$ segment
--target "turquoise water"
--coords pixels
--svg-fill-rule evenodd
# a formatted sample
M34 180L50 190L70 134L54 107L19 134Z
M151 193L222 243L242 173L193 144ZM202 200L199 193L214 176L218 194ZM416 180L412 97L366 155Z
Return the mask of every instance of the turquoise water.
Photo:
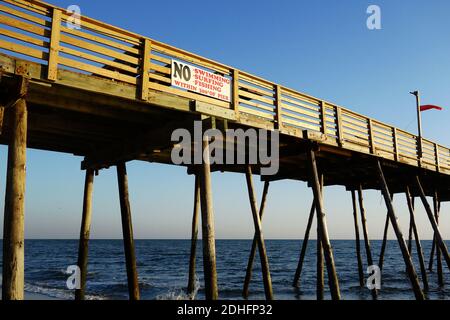
M142 299L187 299L185 288L187 284L190 242L186 240L136 240L136 252L140 286ZM41 294L58 299L73 299L73 291L66 289L66 281L69 276L66 271L68 266L76 264L78 242L74 240L26 240L25 280L27 292ZM299 299L315 299L316 271L315 241L310 241L302 274L300 290L291 286L296 267L302 242L301 240L266 240L275 298L288 300ZM122 240L92 240L90 244L87 289L88 299L128 299ZM219 295L221 299L241 299L242 286L251 244L250 240L218 240L216 246ZM368 289L359 287L355 249L355 241L338 240L332 242L342 297L350 300L369 300L371 296ZM380 299L414 299L401 254L396 241L389 241L384 264ZM450 299L450 272L443 261L443 268L447 282L446 286L438 288L436 273L429 273L430 291L427 296L431 299ZM250 291L250 299L264 299L264 294L258 256L257 256ZM202 274L201 241L198 245L197 273L198 277L196 298L201 300L204 296ZM378 261L381 241L371 241L374 261ZM428 261L432 241L423 241L426 263ZM416 252L413 250L415 264L420 277ZM365 245L361 241L362 251ZM327 291L325 297L330 298ZM368 266L364 262L364 269Z

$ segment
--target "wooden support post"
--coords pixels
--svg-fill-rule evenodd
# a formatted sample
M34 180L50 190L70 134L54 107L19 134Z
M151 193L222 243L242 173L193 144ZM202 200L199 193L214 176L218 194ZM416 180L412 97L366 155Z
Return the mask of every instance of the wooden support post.
M443 239L438 226L437 222L429 205L424 191L420 182L420 180L418 176L416 176L416 181L419 191L419 195L424 206L428 217L434 231L436 243L436 246L440 248L441 249L441 253L443 256L446 262L448 268L450 269L450 258L447 247Z
M149 82L150 82L149 78L151 58L151 46L152 44L150 39L144 38L143 41L142 46L143 48L141 66L141 100L147 101L149 98Z
M232 73L233 81L232 83L233 85L232 89L233 93L233 97L232 104L235 115L236 120L240 119L239 101L239 75L239 70L235 69L234 68Z
M383 239L381 248L380 252L379 261L378 265L381 271L383 268L385 251L387 246L387 239L389 227L389 213L387 213L385 223L383 235ZM393 199L392 195L391 198Z
M203 160L200 173L200 188L201 202L202 224L203 261L205 286L205 298L208 300L214 300L218 299L217 275L216 266L215 239L214 214L213 207L210 166L209 151L209 143L208 138L205 138L202 143L202 148Z
M436 243L435 234L433 237L431 250L430 255L428 269L431 273L433 270L433 266L434 256L436 247Z
M200 203L200 184L199 175L197 171L195 174L194 208L193 211L192 226L191 247L189 269L189 276L187 289L187 293L190 295L193 295L195 291L196 266L196 251L198 236L198 217L201 204ZM194 298L193 296L190 298Z
M326 117L326 105L325 101L322 100L320 103L320 114L319 114L321 122L321 132L326 136L328 132L327 128Z
M359 185L358 194L359 206L360 208L361 220L363 231L365 246L367 261L368 266L372 266L373 265L373 261L371 251L370 242L368 233L366 217L365 213L365 209L363 201L363 192L362 187L363 186ZM377 291L375 288L371 290L372 297L375 299L377 298Z
M386 181L384 175L381 165L380 161L377 161L378 173L380 182L380 186L385 200L386 205L388 209L390 219L400 247L407 270L408 275L410 279L414 292L415 296L417 300L424 300L425 298L420 286L418 278L410 255L405 242L403 235L397 222L397 218L394 209L392 201Z
M335 267L333 254L327 228L326 221L325 213L323 208L323 204L322 191L320 187L320 183L315 153L312 149L308 153L309 166L311 174L311 183L314 195L314 198L316 209L320 214L317 215L318 219L318 224L320 224L321 229L321 233L322 243L328 274L329 284L330 288L331 296L333 300L340 300L340 293L339 284Z
M360 240L359 229L357 213L357 208L355 191L353 190L351 191L352 199L353 210L354 226L355 230L356 248L358 271L360 286L363 287L364 285L364 274L362 260L360 246Z
M57 80L58 59L60 47L61 27L61 22L62 12L58 9L54 7L51 25L51 33L49 53L48 68L48 72L47 79L53 81Z
M282 90L280 85L276 85L275 88L275 92L276 100L275 98L276 114L276 119L275 128L279 129L280 131L283 127L283 118L282 99Z
M244 299L247 299L249 295L249 286L251 279L254 259L256 255L256 250L258 243L258 238L256 233L255 233L253 238L251 250L247 266L245 279L244 283L243 294ZM261 206L259 210L259 215L261 222L263 217L266 204L267 196L270 184L270 182L266 181L264 185L263 193L262 197Z
M408 186L406 186L405 192L407 200L407 203L410 214L410 219L415 239L417 252L419 260L422 279L424 291L427 292L429 289L428 279L427 276L425 264L422 247L421 245L419 236L415 220L414 207L414 203L411 197L410 191Z
M272 285L269 267L269 264L264 241L258 207L252 177L252 170L249 164L246 171L246 177L248 192L252 213L257 240L262 271L265 294L267 300L273 300L273 296Z
M342 111L340 107L335 107L336 115L336 130L338 141L339 146L341 146L341 148L344 144L344 134L342 126Z
M317 275L316 284L316 294L317 300L324 300L324 256L322 242L321 244L322 238L322 233L321 224L317 222L317 238L316 242L317 242L316 248L317 252L316 271ZM323 202L323 173L320 176L320 187L322 199L321 201ZM316 210L317 220L319 222L319 211Z
M11 111L12 116L11 129L11 134L8 149L8 158L5 199L4 216L3 247L2 300L23 300L24 296L24 217L25 213L26 161L27 135L27 105L25 99L21 98L17 102ZM22 78L20 86L22 98L26 93L27 85L28 81Z
M128 181L126 167L125 163L122 162L117 165L117 171L120 201L122 225L124 244L124 248L126 260L126 265L128 284L129 296L130 300L139 300L140 296L137 270L136 263L135 249L133 235L131 211L128 188Z
M298 264L295 274L293 284L294 287L298 287L300 283L300 278L303 265L305 256L306 255L307 245L309 240L309 236L314 216L315 210L315 205L313 200L308 220L304 238L302 244L299 261Z
M94 169L87 169L86 171L84 191L83 206L81 227L80 232L79 246L78 257L78 264L77 264L80 269L80 289L75 289L75 300L85 300L85 292L87 273L88 251L88 244L90 236L90 232L92 212L92 197L93 191L94 173Z
M441 256L441 251L438 246L437 248L436 246L436 258L438 281L438 285L443 287L444 283ZM433 202L434 214L436 221L436 222L439 227L439 211L438 196L437 192L435 192L433 198Z

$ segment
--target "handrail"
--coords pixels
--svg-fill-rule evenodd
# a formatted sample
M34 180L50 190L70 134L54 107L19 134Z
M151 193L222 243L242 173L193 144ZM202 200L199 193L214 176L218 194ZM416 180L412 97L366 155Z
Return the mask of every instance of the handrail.
M148 101L152 91L164 92L210 104L216 107L234 110L234 121L253 121L263 123L265 127L280 129L283 134L292 134L293 129L296 135L303 130L317 131L322 134L324 143L362 152L444 173L450 174L450 149L422 137L421 144L418 137L405 131L332 103L275 83L207 58L102 22L85 16L81 16L81 30L73 30L64 25L70 17L64 9L36 0L1 0L0 9L0 24L8 28L0 27L0 49L26 56L48 66L47 81L57 81L58 70L62 67L97 76L123 82L140 88L140 99ZM172 59L181 60L195 65L208 71L220 74L231 79L231 103L172 86L172 74L171 65ZM419 145L423 152L419 158Z

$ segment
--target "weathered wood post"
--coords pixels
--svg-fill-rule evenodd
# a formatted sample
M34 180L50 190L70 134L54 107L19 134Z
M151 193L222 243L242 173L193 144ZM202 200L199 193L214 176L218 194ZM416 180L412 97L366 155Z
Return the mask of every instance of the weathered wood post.
M246 169L246 177L248 192L251 208L255 230L255 233L257 240L262 271L263 280L265 292L265 296L267 300L273 300L273 295L271 278L270 273L269 264L265 246L260 217L252 178L252 170L249 164Z
M360 246L360 240L359 229L357 213L357 208L355 191L353 189L351 192L352 198L353 214L354 222L355 234L356 248L357 260L358 268L359 282L361 287L365 286L364 285L364 274L362 260Z
M444 281L442 267L441 255L441 251L439 247L436 247L436 261L437 267L438 283L439 287L444 285ZM436 222L439 227L439 217L440 211L439 213L438 195L436 191L434 193L433 200L433 204L434 214L436 221Z
M314 198L316 209L320 214L317 215L318 219L318 224L320 224L321 230L322 245L328 273L328 280L330 288L331 296L333 300L340 300L340 292L338 279L336 271L332 249L328 234L325 213L323 207L323 202L321 186L316 160L315 151L311 150L307 153L311 178L311 183L314 195Z
M392 202L387 184L384 175L379 159L377 162L377 166L380 184L381 190L382 191L389 214L390 220L397 238L405 263L407 270L408 275L413 288L414 293L417 300L424 300L425 297L420 286L418 278L410 255L402 233L398 224L397 219Z
M256 255L256 249L258 244L257 241L257 237L256 232L253 238L251 250L247 266L245 280L244 279L243 295L244 299L247 299L249 295L249 286L251 279L254 259ZM269 190L270 182L266 181L264 185L263 193L262 197L261 206L259 210L260 221L261 220L262 220L264 214L264 210L266 205L268 190Z
M84 195L83 200L82 219L80 233L78 256L78 264L77 264L80 269L80 289L75 289L75 300L85 300L85 292L87 273L88 251L88 245L90 236L90 232L92 212L92 200L94 177L94 169L87 169L85 178Z
M439 247L449 269L450 269L450 258L447 247L444 241L440 232L439 227L436 221L430 206L427 201L425 193L422 186L420 182L419 176L416 176L416 183L419 190L419 195L424 206L428 217L432 226L434 233L436 241L436 246Z
M383 239L379 257L379 261L378 265L381 271L383 268L385 251L387 246L387 239L389 227L389 213L387 213L385 223L383 235ZM391 195L391 199L393 199L393 198Z
M187 291L188 294L191 295L195 292L196 264L196 251L198 236L198 218L200 207L200 184L199 175L196 169L195 176L194 206L193 213L192 224L191 247L190 255L189 272Z
M209 151L209 141L207 137L203 137L202 148L203 159L200 174L200 190L202 221L203 260L205 287L205 298L208 300L214 300L218 299L217 275L216 266L215 239L214 214L213 209L212 189L211 184L210 162Z
M126 167L125 163L122 162L117 165L117 171L120 203L123 235L124 241L123 240L126 260L126 265L128 284L129 296L130 300L139 300L140 296L137 270L136 263L135 248L134 243L132 223L131 210L129 199L128 183Z
M436 242L435 235L433 235L432 246L430 254L429 263L429 264L428 268L431 273L433 270L433 266L434 256L436 248ZM438 206L440 209L440 202ZM438 224L438 221L437 222Z
M299 261L298 264L294 277L293 285L294 287L298 287L300 283L300 278L303 265L305 256L306 255L307 245L309 240L309 236L312 225L313 220L315 211L315 205L313 200L308 220L304 238L302 244Z
M317 233L316 248L317 252L316 269L317 278L316 283L316 294L317 300L324 300L324 258L323 247L321 243L322 239L322 235L321 224L317 223ZM320 186L322 201L323 203L323 174L320 174ZM319 221L319 213L316 209L317 221Z
M4 216L3 247L2 300L24 300L24 221L25 209L26 165L27 131L27 122L28 116L25 98L27 91L28 81L24 78L19 78L19 94L20 98L13 104L10 111L12 116L10 139L8 147L8 158L5 199Z
M410 219L416 243L416 247L419 260L422 279L424 290L426 293L429 289L428 281L425 264L422 247L421 245L419 236L415 220L414 207L414 202L412 201L410 191L408 186L406 186L405 193L407 199L407 203L410 214Z
M368 266L372 266L373 265L373 261L372 256L370 243L367 226L367 222L365 213L365 209L363 199L363 193L362 186L360 183L358 190L358 196L360 212L361 216L361 220L363 231L365 246L367 261ZM375 288L371 290L372 297L375 299L377 298L377 292L376 288Z

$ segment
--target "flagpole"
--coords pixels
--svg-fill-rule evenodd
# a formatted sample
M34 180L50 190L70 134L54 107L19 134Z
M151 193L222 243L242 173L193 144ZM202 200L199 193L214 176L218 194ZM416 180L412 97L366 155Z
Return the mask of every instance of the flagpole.
M418 130L418 154L420 160L422 157L422 126L421 119L420 100L420 93L419 91L415 91L413 92L409 92L416 97L417 114Z

